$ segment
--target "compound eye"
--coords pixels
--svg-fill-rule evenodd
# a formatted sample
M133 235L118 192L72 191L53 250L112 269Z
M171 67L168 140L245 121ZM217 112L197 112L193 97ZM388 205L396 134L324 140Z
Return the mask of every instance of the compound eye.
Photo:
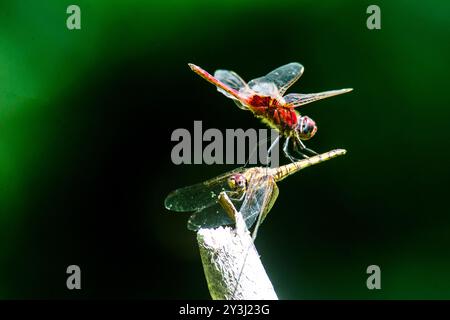
M303 123L302 131L305 133L308 133L308 124L309 124L307 120L306 119Z
M240 175L236 177L236 183L239 188L244 188L246 184L245 178L242 176Z
M299 126L300 132L305 133L307 127L308 119L306 117L302 117L300 120L300 128Z
M236 181L235 177L231 176L233 177L229 177L228 180L228 186L232 189L236 188Z

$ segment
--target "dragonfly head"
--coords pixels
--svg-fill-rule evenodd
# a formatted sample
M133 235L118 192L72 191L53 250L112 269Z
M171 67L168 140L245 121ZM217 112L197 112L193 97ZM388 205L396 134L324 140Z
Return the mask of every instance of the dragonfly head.
M307 140L313 137L317 131L317 127L315 121L310 118L307 116L303 116L299 118L299 120L297 130L301 139L303 140Z
M246 179L244 175L240 174L235 174L228 178L228 185L232 191L244 191L246 188Z

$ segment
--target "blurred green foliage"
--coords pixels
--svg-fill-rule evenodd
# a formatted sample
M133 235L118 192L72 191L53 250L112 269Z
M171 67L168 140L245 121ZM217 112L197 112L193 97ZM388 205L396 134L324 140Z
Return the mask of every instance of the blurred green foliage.
M218 68L234 69L247 81L287 62L298 61L305 65L305 74L289 92L312 92L353 86L354 92L301 109L319 124L318 134L307 146L322 152L338 147L349 150L345 157L306 171L281 183L278 201L262 227L257 245L280 298L320 298L450 298L449 213L447 197L449 177L449 134L448 59L450 52L449 1L376 1L381 8L382 30L371 31L366 28L366 7L373 3L357 1L117 1L77 1L82 13L82 30L70 31L65 27L67 2L47 1L2 1L0 11L0 298L92 297L208 298L207 291L193 233L185 229L186 216L169 215L162 206L165 195L172 189L203 180L230 169L224 166L175 166L170 163L170 133L178 127L191 128L194 120L203 120L204 126L217 128L264 127L256 119L238 109L187 68L186 62L193 62L212 72ZM86 274L82 294L65 290L65 266L79 263ZM365 287L367 265L379 264L382 271L382 291L372 292Z

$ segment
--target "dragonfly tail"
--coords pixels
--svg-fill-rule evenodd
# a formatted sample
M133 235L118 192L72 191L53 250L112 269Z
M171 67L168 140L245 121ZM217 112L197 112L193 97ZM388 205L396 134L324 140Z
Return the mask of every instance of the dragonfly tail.
M188 63L190 69L210 83L223 90L235 98L239 100L243 101L247 100L243 97L242 97L240 93L217 79L202 68L191 63Z
M337 149L324 153L306 159L300 160L277 168L271 169L273 170L273 174L275 181L279 181L296 172L305 168L328 160L345 154L347 150L343 149Z

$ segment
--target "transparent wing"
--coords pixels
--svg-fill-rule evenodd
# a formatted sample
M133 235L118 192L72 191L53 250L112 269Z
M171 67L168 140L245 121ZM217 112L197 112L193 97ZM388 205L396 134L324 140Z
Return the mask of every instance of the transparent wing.
M215 228L220 226L233 224L236 223L232 220L230 218L220 204L216 203L216 204L197 212L193 213L189 218L187 226L189 230L197 231L201 228ZM231 200L235 207L239 207L241 202L243 201Z
M178 212L195 211L199 211L212 206L217 203L217 198L220 193L229 189L227 180L231 175L245 171L245 168L238 168L211 179L204 182L178 189L170 193L165 200L165 207L170 210Z
M280 96L279 90L276 85L272 82L267 82L264 80L261 81L257 80L252 84L251 90L255 93L262 96L267 96L275 98Z
M279 190L274 180L273 185L273 189L270 198L269 197L266 207L265 205L265 209L262 213L262 214L260 222L261 223L264 221L267 215L272 208L278 196L279 192Z
M250 89L246 83L239 75L232 71L226 70L217 70L214 74L215 78L231 88L237 91L244 96L250 96ZM242 109L247 110L248 108L238 99L221 88L219 87L216 89L227 97L233 99L237 106Z
M266 75L262 77L254 79L247 84L251 90L274 97L274 95L278 94L282 96L291 85L300 78L305 68L299 63L294 62L282 66L272 71Z
M245 82L239 75L232 71L226 70L216 70L214 74L214 77L228 86L237 91L239 91L243 89L245 90L247 88L247 84Z
M272 206L278 194L278 189L271 175L254 175L250 180L248 189L241 207L240 211L246 223L247 228L251 228L260 214L262 215L261 220L263 220ZM276 188L276 192L274 192L274 188Z
M223 93L228 97L239 100L246 100L247 96L219 80L200 67L193 64L189 62L189 68L197 74L221 90L218 90ZM226 81L233 83L231 85L238 85L242 80L237 75L233 73L231 76L230 74L222 76L225 78L231 78Z
M323 99L342 94L352 91L354 89L348 88L350 89L344 89L327 91L319 93L305 94L300 94L294 93L284 96L285 101L290 104L294 107L298 107L309 103Z

